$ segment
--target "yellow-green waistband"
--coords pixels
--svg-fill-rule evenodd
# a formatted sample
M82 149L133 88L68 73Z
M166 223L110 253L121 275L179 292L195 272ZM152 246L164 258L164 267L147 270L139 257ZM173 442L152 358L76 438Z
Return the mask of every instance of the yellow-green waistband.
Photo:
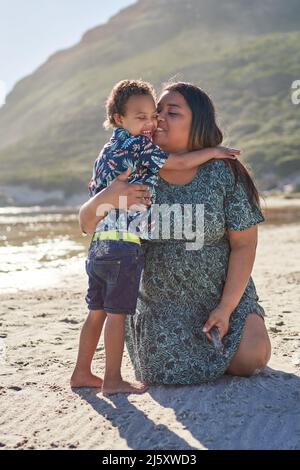
M105 240L124 241L131 242L139 244L141 244L140 237L132 233L128 232L120 232L116 231L112 230L114 231L109 231L95 232L92 239L94 241L101 240Z

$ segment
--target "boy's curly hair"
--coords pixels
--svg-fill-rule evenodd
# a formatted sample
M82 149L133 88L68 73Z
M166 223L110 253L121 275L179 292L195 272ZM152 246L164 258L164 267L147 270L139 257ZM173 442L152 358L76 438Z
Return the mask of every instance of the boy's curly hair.
M112 90L106 102L106 119L103 125L105 129L113 128L118 126L114 119L114 114L120 114L121 116L125 115L126 108L126 104L130 97L136 95L148 95L152 96L155 101L156 99L156 94L153 86L149 83L142 80L122 80L115 85Z

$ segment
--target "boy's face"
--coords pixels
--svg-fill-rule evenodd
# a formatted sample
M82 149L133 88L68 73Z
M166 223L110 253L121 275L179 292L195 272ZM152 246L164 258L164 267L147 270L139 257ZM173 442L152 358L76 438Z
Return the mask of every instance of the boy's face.
M157 114L155 102L151 95L134 95L129 98L126 104L126 110L124 116L117 114L114 117L117 124L121 127L129 131L133 135L144 135L151 139L157 127Z

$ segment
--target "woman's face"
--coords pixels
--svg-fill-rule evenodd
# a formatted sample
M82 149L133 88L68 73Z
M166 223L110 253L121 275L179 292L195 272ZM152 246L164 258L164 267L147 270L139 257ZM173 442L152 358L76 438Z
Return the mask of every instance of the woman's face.
M183 153L188 151L188 145L190 132L192 121L192 112L184 98L180 93L172 91L165 91L161 96L157 104L158 118L158 127L153 138L155 144L159 146L165 151L171 153Z

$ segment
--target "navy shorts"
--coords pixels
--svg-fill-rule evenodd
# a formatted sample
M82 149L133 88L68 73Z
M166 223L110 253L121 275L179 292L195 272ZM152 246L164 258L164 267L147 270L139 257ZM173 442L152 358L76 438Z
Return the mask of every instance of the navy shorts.
M140 245L136 243L123 241L103 240L92 241L89 250L88 257L86 261L86 269L88 276L88 289L86 297L86 301L90 310L103 310L109 313L115 313L134 314L136 309L137 299L141 277L144 266L144 252Z

